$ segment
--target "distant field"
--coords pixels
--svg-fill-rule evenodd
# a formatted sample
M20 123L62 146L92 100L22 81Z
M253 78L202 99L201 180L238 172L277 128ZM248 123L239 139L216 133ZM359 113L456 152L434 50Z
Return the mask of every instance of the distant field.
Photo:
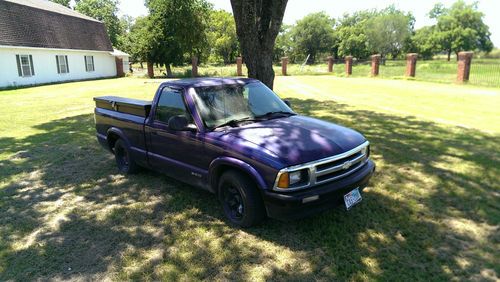
M440 59L438 60L418 60L417 65L416 76L414 80L444 83L455 83L457 74L457 63L454 58L450 62ZM473 59L469 84L474 85L492 87L500 87L500 59ZM328 73L326 64L319 64L302 66L298 64L289 64L287 72L289 76L311 75L331 75L345 77L345 66L343 62L335 63L333 73ZM398 79L409 79L404 77L406 65L406 61L402 60L398 60L394 61L388 60L385 64L380 66L379 78ZM202 76L236 76L236 64L232 65L221 66L201 65L198 73ZM369 60L354 64L352 77L370 77L370 64ZM173 67L173 73L175 77L187 77L191 76L191 66ZM155 68L155 75L160 76L165 76L165 68ZM277 76L281 76L281 66L277 65L273 68ZM146 70L138 70L140 76L144 75ZM243 66L243 75L247 74L246 66ZM138 64L133 68L139 68Z

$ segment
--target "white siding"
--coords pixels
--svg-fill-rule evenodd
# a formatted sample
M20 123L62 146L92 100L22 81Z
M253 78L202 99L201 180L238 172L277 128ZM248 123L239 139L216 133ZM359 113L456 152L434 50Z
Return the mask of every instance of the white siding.
M2 46L0 49L0 88L13 86L30 85L57 82L69 80L79 80L117 76L115 58L109 52L91 51L83 51L55 49L35 48L13 48ZM35 75L30 77L19 77L16 59L16 55L32 55ZM69 73L57 73L56 55L66 55L68 59ZM94 65L95 71L91 72L86 72L84 56L94 56Z

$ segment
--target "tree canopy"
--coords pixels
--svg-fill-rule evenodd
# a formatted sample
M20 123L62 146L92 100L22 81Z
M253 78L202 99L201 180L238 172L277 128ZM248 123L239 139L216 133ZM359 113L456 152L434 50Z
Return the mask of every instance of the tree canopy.
M449 9L440 4L436 4L429 14L430 17L436 19L437 23L434 31L438 41L442 49L448 53L448 61L452 52L457 53L460 51L477 49L488 52L492 50L493 45L490 39L491 34L488 27L483 21L484 14L478 10L477 3L467 4L464 1L460 0L453 4Z
M211 5L204 0L146 0L146 6L149 11L149 15L145 17L137 19L135 23L131 28L128 40L129 52L137 59L141 59L150 63L154 63L166 66L168 75L171 75L170 65L174 65L183 64L185 57L198 56L202 54L207 45L207 33L208 19L207 15L211 9Z
M209 24L207 28L207 39L209 47L210 61L213 62L223 62L224 64L233 63L238 55L239 48L234 19L231 13L223 10L218 10L210 12Z
M315 62L317 54L327 52L331 50L335 44L335 39L334 30L335 20L330 17L324 12L310 14L298 21L291 31L291 40L295 45L296 52L301 53L305 56L310 55L309 62Z
M477 3L467 4L461 0L448 7L437 3L428 16L436 20L435 25L414 29L415 19L411 13L398 10L393 5L386 8L358 11L334 19L324 12L313 13L305 16L292 25L281 25L287 0L231 0L233 14L222 10L214 10L212 5L205 0L144 0L149 12L147 16L135 19L125 16L119 19L116 15L116 5L118 0L77 0L75 9L85 14L103 21L107 26L113 45L131 54L135 61L146 61L166 66L169 75L171 65L187 64L192 56L197 56L201 62L233 64L237 55L242 55L249 71L249 76L258 78L272 88L274 73L271 63L286 55L293 62L301 62L310 54L309 63L321 61L328 56L343 57L351 55L359 59L368 59L370 55L378 53L387 58L402 58L406 52L415 52L425 58L432 58L436 53L445 52L449 55L464 50L479 50L489 52L493 47L488 26L483 22L484 14L478 11ZM53 0L61 2L66 0Z
M392 58L396 58L402 52L405 43L411 35L412 31L413 31L414 19L411 13L405 13L394 8L394 6L391 6L379 12L378 12L364 23L366 31L366 35L371 53L380 53L383 57L390 54Z

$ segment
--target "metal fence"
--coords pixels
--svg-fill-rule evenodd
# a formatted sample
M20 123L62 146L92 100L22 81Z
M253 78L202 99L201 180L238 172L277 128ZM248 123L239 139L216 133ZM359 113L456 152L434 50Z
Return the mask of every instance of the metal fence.
M473 59L472 61L470 75L469 79L469 83L476 85L500 87L500 59Z

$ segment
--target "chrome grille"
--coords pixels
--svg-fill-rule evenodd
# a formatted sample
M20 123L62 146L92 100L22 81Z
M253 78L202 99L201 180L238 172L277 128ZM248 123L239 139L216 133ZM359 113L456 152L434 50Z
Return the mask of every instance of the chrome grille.
M320 184L340 178L346 176L361 167L364 162L366 158L366 154L360 152L356 152L356 153L341 159L324 164L316 166L316 170L315 174L316 178L316 184Z

